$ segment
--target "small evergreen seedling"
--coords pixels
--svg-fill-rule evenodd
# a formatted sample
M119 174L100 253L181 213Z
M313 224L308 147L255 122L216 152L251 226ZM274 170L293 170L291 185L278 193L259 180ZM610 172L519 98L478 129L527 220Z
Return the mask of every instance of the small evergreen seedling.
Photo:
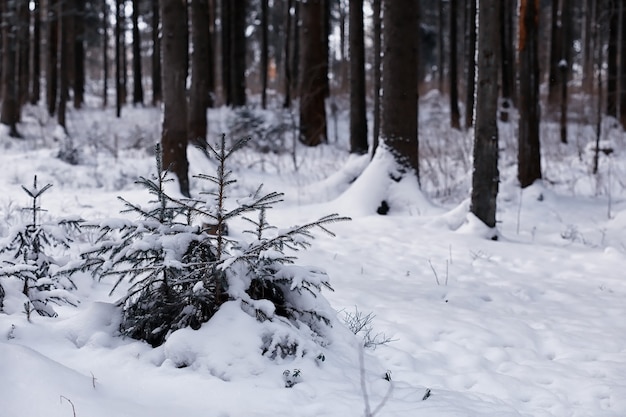
M98 225L99 235L95 246L83 254L82 270L91 270L95 277L117 276L112 292L125 280L131 284L126 294L120 301L123 311L121 327L122 333L157 346L163 343L171 332L184 327L198 328L212 317L224 302L234 300L240 301L243 309L261 320L271 319L275 314L286 318L285 325L304 323L319 335L319 323L330 324L329 312L318 312L309 298L303 302L304 297L316 297L323 286L330 288L326 274L318 269L293 266L295 259L284 251L308 248L314 227L333 235L325 226L348 218L330 215L311 223L281 231L269 226L265 217L266 210L281 200L282 194L273 192L263 194L260 187L251 195L239 200L234 207L227 203L230 188L235 182L227 165L229 157L246 143L242 140L227 150L224 135L219 147L207 146L205 152L218 162L216 175L197 175L199 179L209 182L212 188L195 199L177 199L166 193L164 183L169 181L167 172L162 170L159 148L157 151L157 175L150 179L142 178L137 182L156 197L148 208L123 200L127 211L138 214L140 220L107 220ZM237 217L246 218L254 227L252 241L248 242L226 236L227 222ZM297 351L297 341L273 342L270 337L265 353L272 357L292 355ZM259 212L258 221L243 217L250 212Z
M0 252L3 256L0 266L0 276L22 280L22 292L29 299L28 306L24 308L29 316L32 309L42 316L56 316L54 310L49 303L76 305L77 301L68 291L77 288L67 272L62 268L66 263L65 259L59 255L59 250L69 249L74 240L74 236L80 232L82 218L66 218L50 221L41 221L40 214L44 211L40 205L41 196L53 185L48 184L40 188L37 183L37 179L35 175L32 188L21 186L31 199L31 205L22 210L29 212L30 221L19 225L10 230L9 235L0 245Z

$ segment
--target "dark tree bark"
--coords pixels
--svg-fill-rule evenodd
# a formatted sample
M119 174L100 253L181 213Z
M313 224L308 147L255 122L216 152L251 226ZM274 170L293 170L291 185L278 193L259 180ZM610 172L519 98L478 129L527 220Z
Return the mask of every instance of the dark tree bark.
M33 49L31 67L31 79L32 81L30 95L30 103L35 106L39 101L41 94L41 86L40 82L41 70L41 17L41 4L40 0L34 0L33 3L34 8L33 11Z
M122 60L122 56L124 49L122 46L122 12L122 0L116 0L115 19L115 58L116 102L116 117L121 117L121 110L124 97L122 82L122 71L124 71Z
M300 76L300 42L301 24L300 1L296 0L294 6L293 29L293 51L291 65L291 71L292 83L291 90L294 96L299 96Z
M418 137L418 41L415 32L418 25L418 3L414 0L383 0L383 40L382 109L381 141L383 145L387 147L397 162L401 174L415 175L419 180Z
M161 63L161 41L159 29L160 17L159 0L151 0L152 2L152 67L152 102L155 106L162 101Z
M48 0L47 36L48 36L46 57L47 55L46 76L46 99L48 111L50 117L55 116L56 110L58 87L57 83L58 77L58 34L59 18L57 13L59 0Z
M102 48L103 70L103 103L102 101L103 108L106 108L108 104L108 89L109 67L109 57L108 53L109 33L108 34L109 28L108 20L109 14L109 8L107 0L101 0L101 5L103 18L102 23L103 27Z
M20 138L21 136L17 129L17 124L19 117L19 108L16 70L17 66L17 42L18 35L17 2L11 1L3 1L1 5L2 9L2 71L1 75L2 87L2 108L0 114L0 123L9 126L9 135L12 137Z
M317 146L327 141L327 126L325 108L325 86L326 80L324 50L325 35L324 26L324 0L309 0L301 3L302 21L302 43L300 89L300 141L309 146Z
M561 48L563 44L563 33L560 12L560 0L553 0L551 8L551 32L550 55L549 75L548 84L548 104L552 112L559 100L561 76L559 66L559 62L561 58Z
M500 120L504 122L509 121L510 112L515 105L516 99L515 57L513 17L515 13L515 3L506 1L501 4L500 11L501 43L501 64L502 96L503 99L502 110L500 114Z
M476 96L476 121L474 133L473 167L471 201L470 211L490 228L496 228L496 200L498 192L499 177L498 164L498 129L497 122L498 98L499 48L500 14L501 0L481 0L479 12L480 25L478 29L478 78Z
M231 8L232 10L231 0L221 0L221 13L220 17L221 23L221 68L222 92L224 103L228 106L232 104L232 90L230 64L231 64L231 39L232 25Z
M164 105L161 144L162 150L163 168L175 174L178 179L181 193L186 196L190 195L189 188L187 150L187 108L185 83L187 68L186 60L187 56L187 24L185 10L185 0L160 0L160 7L163 37L161 42L163 62L162 71Z
M597 9L597 0L583 0L584 4L584 10L583 15L584 23L583 46L582 50L583 56L583 62L582 66L583 72L583 81L582 79L583 90L589 94L593 89L594 71L594 60L595 42L594 31Z
M622 2L621 9L621 40L620 47L621 45L620 56L620 83L619 99L620 121L623 128L626 127L626 6Z
M18 36L17 41L18 47L17 60L18 70L17 68L18 84L18 113L21 113L22 106L28 102L30 87L29 57L30 53L30 12L28 2L17 2ZM20 117L18 115L18 122Z
M207 75L208 89L208 101L207 103L208 107L214 107L215 103L215 97L216 93L215 90L216 86L215 65L216 59L215 53L216 49L214 43L216 38L215 34L216 6L215 4L217 0L208 0L209 4L209 24L207 29L208 31L208 51L210 62Z
M518 151L518 179L523 189L542 177L541 172L539 129L540 116L539 105L539 87L538 36L539 0L520 0L520 20L518 49L519 47L520 71L519 75L520 81L520 100L519 111L520 115L519 126Z
M374 54L373 61L373 88L374 92L373 107L373 133L372 156L374 155L379 142L380 126L380 102L381 96L380 92L381 88L381 46L382 32L381 9L381 0L373 0L372 6L373 10L373 50Z
M209 103L209 96L208 77L212 63L209 53L209 33L206 29L206 26L209 21L209 4L208 0L191 0L191 37L193 45L193 52L191 56L191 86L189 94L189 115L188 136L190 143L203 147L206 146L207 134L207 116L206 114Z
M438 87L439 91L443 94L445 86L445 75L444 77L445 71L445 41L444 37L445 29L445 18L444 1L438 1L438 45Z
M465 34L468 42L467 55L466 59L467 63L467 79L466 100L465 127L468 129L473 126L474 118L475 92L476 82L475 78L476 74L476 59L475 55L476 51L476 43L477 37L476 33L477 29L476 25L477 7L476 0L468 0L466 5L468 18L467 25L468 33Z
M460 114L458 104L457 56L457 0L450 0L449 3L450 12L449 33L450 40L449 57L449 72L450 94L450 105L451 127L455 129L460 129Z
M133 10L132 15L132 38L133 60L133 105L143 105L144 99L143 95L142 76L141 51L141 38L140 38L138 21L139 15L139 0L133 0L132 3Z
M232 106L237 107L245 106L246 102L246 79L245 75L246 69L246 40L245 36L246 24L246 0L231 0L230 13L231 19L231 37L230 60L230 71L231 93L232 93L231 102Z
M67 102L69 98L69 83L70 77L69 70L72 60L71 48L73 44L72 28L71 28L73 16L74 0L65 0L58 2L58 16L60 16L59 32L60 44L59 77L60 81L59 86L59 99L57 115L57 122L67 133L66 114Z
M262 108L266 110L267 104L267 94L268 72L268 0L261 0L261 57L260 61L261 69L260 67L261 79L261 100Z
M285 88L285 93L284 97L283 108L289 108L291 105L291 92L292 78L291 63L291 46L292 32L291 28L293 19L291 12L294 0L288 0L287 5L286 25L285 34L284 57Z
M607 107L606 112L608 116L617 117L618 87L618 55L619 33L619 6L617 0L608 0L609 4L608 10L609 14L609 32L607 66Z
M330 97L330 82L329 78L330 58L330 51L329 42L331 27L331 22L330 24L331 16L331 0L322 0L324 13L323 16L323 28L324 34L322 40L323 53L324 79L324 97L326 98Z
M84 101L85 77L85 49L84 45L85 39L85 1L78 0L75 4L74 31L75 38L74 41L74 71L73 90L74 108L78 109L81 108Z
M363 9L363 0L351 0L349 8L349 36L350 58L350 152L357 154L366 154L368 150L365 86L365 57L364 34Z

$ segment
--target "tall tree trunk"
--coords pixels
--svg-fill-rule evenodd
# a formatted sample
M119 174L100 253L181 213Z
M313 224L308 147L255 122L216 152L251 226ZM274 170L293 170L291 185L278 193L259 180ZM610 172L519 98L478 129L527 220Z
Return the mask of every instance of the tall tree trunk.
M21 107L28 102L30 85L30 73L29 69L30 47L30 12L28 2L17 2L18 24L17 40L18 48L17 61L18 67L17 71L18 77L18 113L21 113Z
M515 59L514 31L513 22L515 4L507 1L502 3L500 10L501 44L501 65L502 95L503 101L502 110L500 114L500 120L504 122L509 121L510 112L515 105L516 98Z
M178 180L181 193L186 196L190 195L188 175L187 144L187 106L185 85L187 68L186 60L187 56L187 24L185 10L185 0L160 0L160 12L162 20L162 29L163 37L161 42L163 62L162 71L164 108L161 143L163 168L175 174Z
M124 93L122 83L122 57L123 51L122 44L122 24L121 20L122 12L122 0L116 0L115 19L115 62L116 96L116 115L119 119L121 116L121 111Z
M74 21L75 38L74 43L74 81L73 85L74 97L74 107L78 109L82 107L84 100L85 74L85 52L84 48L85 26L85 5L84 1L78 0L76 3L76 11Z
M626 128L626 6L622 2L621 7L621 27L620 60L620 83L619 101L620 121L622 128Z
M561 48L563 44L563 38L562 21L560 13L560 0L553 0L551 8L551 36L549 69L548 90L548 104L553 112L559 100L561 77L559 66L559 64L562 54Z
M300 141L309 146L317 146L327 141L327 128L325 108L325 84L326 78L324 53L325 49L323 45L325 41L324 20L324 0L311 0L301 3L302 21L302 42L301 67L302 73L300 77Z
M374 155L379 143L380 126L381 90L381 48L382 32L381 9L381 0L373 0L372 6L373 12L373 50L374 54L373 61L373 88L374 92L373 107L373 133L372 156Z
M416 0L383 0L383 44L384 48L382 65L383 69L382 76L382 111L381 142L391 152L397 163L401 174L415 175L419 180L418 137L418 41L415 32L419 22Z
M561 58L558 64L559 73L560 103L560 137L562 143L567 143L567 122L568 100L568 81L571 64L570 61L571 57L570 50L570 17L569 10L572 4L567 0L560 0L560 5L561 33L561 38L562 44L560 49L561 53Z
M203 147L206 146L207 136L207 112L209 96L208 80L209 70L212 63L209 53L209 33L206 29L207 22L209 22L209 4L208 0L191 0L191 38L193 45L193 52L191 56L191 87L189 93L189 113L188 136L190 143Z
M499 38L498 33L501 28L499 22L501 15L499 9L501 5L501 0L481 0L479 11L478 42L478 75L476 97L476 123L474 133L473 167L471 201L470 211L490 228L496 228L496 200L498 192L499 177L498 164L498 137L497 114L498 108Z
M152 0L152 78L152 102L155 106L162 101L161 62L161 41L159 29L160 17L159 0Z
M230 76L232 97L231 98L231 104L235 107L245 106L246 102L246 79L245 75L246 69L246 42L245 33L246 27L245 23L246 17L246 0L232 0L230 13L231 19L231 37L230 60Z
M59 32L60 46L59 75L60 80L59 89L59 101L57 115L57 122L67 133L66 113L67 103L69 96L69 69L72 57L70 50L73 45L72 35L70 26L73 15L74 0L65 0L58 3L58 16L60 16Z
M523 189L542 177L541 172L539 129L540 116L539 111L539 86L538 39L539 0L520 0L520 11L519 40L518 45L520 58L520 97L519 114L520 112L518 147L518 179Z
M17 9L16 1L2 1L2 72L1 76L2 86L2 108L0 114L0 123L9 126L9 136L19 138L21 137L17 129L17 124L19 117L19 109L16 72L17 56L17 44L16 42L18 30Z
M619 6L617 0L609 0L609 6L608 10L609 14L609 30L607 74L607 108L606 112L608 116L617 117L618 85L618 56L619 30Z
M31 77L32 82L31 86L30 101L31 105L36 105L39 101L41 94L41 86L40 82L41 72L41 56L40 58L41 50L41 21L42 17L41 8L41 0L34 0L33 3L34 8L33 11L33 49L32 54Z
M231 52L232 12L231 0L221 0L221 20L221 68L222 92L224 103L228 106L232 104L232 94L231 73L230 69L231 61Z
M477 29L476 25L477 9L476 0L468 0L466 5L468 20L467 25L468 33L465 34L468 41L467 56L467 78L466 101L465 124L466 129L473 127L474 117L474 107L476 82L475 78L476 74L476 59L475 55L476 51L476 43L477 37L476 33Z
M457 0L450 0L449 3L450 12L449 33L450 38L449 59L450 104L451 127L455 129L460 129L460 114L458 104L457 56Z
M294 0L288 0L287 6L286 27L285 32L284 61L285 83L285 90L283 108L289 108L291 105L291 86L292 82L291 59L291 41L292 37L291 24L293 20L291 12Z
M437 41L438 49L438 87L439 91L443 94L445 87L445 51L445 39L444 35L445 31L445 13L444 6L445 2L440 0L436 3L438 3L438 43Z
M350 152L357 154L366 154L368 150L366 106L365 75L365 57L364 34L363 9L363 0L351 0L349 8L349 35L350 57Z
M141 38L140 38L138 21L139 15L139 0L133 0L132 3L133 10L132 15L132 39L133 61L133 105L143 105L144 99L143 95L142 76L141 53Z
M108 89L109 67L109 57L108 52L109 36L108 32L109 30L109 26L108 22L109 18L109 8L107 0L101 0L102 13L103 17L102 24L103 24L102 31L103 29L102 46L103 74L103 100L102 104L103 108L106 108L108 104Z
M589 93L593 90L594 68L594 59L595 41L594 32L595 20L598 4L597 0L583 0L584 4L584 10L583 14L584 18L583 55L583 66L582 64L583 76L582 85L585 92Z
M324 97L327 98L330 96L330 82L329 78L330 58L330 51L329 42L331 27L330 29L331 23L330 24L331 16L331 1L335 0L322 0L324 13L323 16L323 30L324 34L322 40L323 55L324 89Z
M208 51L210 63L209 65L207 77L208 87L208 98L207 105L211 108L215 106L216 84L215 66L216 60L216 52L215 41L216 37L215 33L216 9L216 0L209 0L209 24L207 29L208 33Z
M261 104L263 109L266 109L267 105L268 62L268 0L261 0L261 50L260 68L261 76Z
M48 39L47 46L46 85L46 99L49 116L51 117L55 115L56 111L58 88L58 28L59 24L58 5L59 0L48 0L48 6L47 10L48 14L47 33Z
M299 87L300 89L300 44L301 22L301 12L300 1L296 0L294 6L293 31L293 50L291 66L292 88L291 86L292 96L298 97L300 94Z

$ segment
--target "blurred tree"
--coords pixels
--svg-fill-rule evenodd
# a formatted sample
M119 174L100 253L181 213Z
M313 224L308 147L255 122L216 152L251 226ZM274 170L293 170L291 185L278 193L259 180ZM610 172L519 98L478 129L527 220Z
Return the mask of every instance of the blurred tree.
M617 117L618 85L618 58L619 36L619 5L617 0L608 0L609 28L607 67L607 81L606 114L613 117Z
M17 44L19 21L17 0L9 0L0 2L2 7L1 11L2 23L2 71L1 75L2 87L2 107L0 115L0 122L9 126L9 136L19 138L21 136L17 129L17 123L19 120L19 103L18 98L16 66L17 62Z
M391 153L396 161L401 175L415 175L419 180L418 135L418 38L415 34L419 22L418 15L418 0L383 0L383 22L382 97L381 142Z
M514 2L507 1L502 3L500 10L500 33L501 51L500 55L501 61L502 102L502 108L500 114L500 120L504 122L509 120L510 113L516 102L516 79L515 56L515 44L514 35L515 31L514 24L515 6Z
M497 123L498 99L499 47L500 15L501 0L480 0L479 12L478 43L476 102L476 120L474 134L473 169L470 211L489 227L495 230L496 224L496 202L499 181L498 160L498 128ZM494 232L493 238L497 237Z
M74 27L73 36L73 93L74 107L77 109L81 108L84 101L85 79L85 29L86 1L77 0L74 5L74 14L73 25Z
M539 83L538 40L539 0L520 0L520 17L518 46L520 63L519 118L518 159L518 179L522 188L529 186L536 180L541 178L541 168L539 130L540 115L539 96Z
M123 77L122 73L124 70L122 59L122 55L124 52L122 34L123 16L124 12L122 6L123 0L116 0L115 5L115 76L116 84L115 82L116 90L116 116L121 118L121 110L125 95L123 88Z
M458 104L458 87L457 48L457 0L449 0L449 34L450 44L449 53L449 71L450 95L450 118L451 127L455 129L460 129L460 114Z
M268 6L268 0L261 0L261 23L260 21L262 37L261 46L260 72L261 74L261 104L264 110L267 106L268 71L268 64L269 66L268 57L269 53L268 48Z
M139 0L132 0L132 41L133 63L133 104L135 105L139 104L143 105L144 98L143 97L142 75L141 54L141 40L139 32Z
M102 104L103 108L106 108L108 104L108 89L109 67L108 49L109 39L109 22L109 6L107 0L101 0L102 24L102 51L103 73L103 102Z
M41 93L40 79L41 69L41 23L42 17L40 0L35 0L32 2L33 8L32 12L33 16L32 31L33 29L33 50L31 66L31 79L32 79L30 95L30 103L35 106L39 101Z
M57 14L59 0L48 0L47 5L47 40L46 44L47 48L46 55L46 99L48 112L51 117L55 115L56 111L57 98L58 60L58 30L59 18Z
M301 3L302 21L302 43L300 85L300 141L309 146L316 146L327 142L327 126L325 108L325 94L327 75L325 71L326 67L324 55L325 51L324 43L326 42L324 26L324 17L325 9L323 0L308 0Z
M209 47L210 40L207 25L210 21L209 8L209 0L191 0L191 11L190 15L191 29L191 39L193 46L193 51L191 55L191 85L189 93L189 113L188 136L190 143L203 147L206 146L207 134L207 109L209 106L209 75L212 64Z
M163 168L175 174L178 180L181 193L189 197L188 163L186 150L188 142L187 121L186 77L187 67L187 23L185 10L186 0L160 0L160 11L163 37L161 42L163 63L162 67L163 95L164 106L163 111L162 134L161 140Z
M476 25L477 7L476 0L467 0L466 6L467 18L466 26L467 30L465 36L468 42L466 64L467 62L467 77L465 121L465 125L466 129L472 128L474 119L475 92L476 56L475 58L476 49L476 33L477 29Z
M247 11L246 4L246 0L230 0L230 16L231 20L230 31L231 40L229 57L230 61L229 65L231 89L231 105L235 107L245 106L246 102L246 48L246 15Z
M373 131L372 156L374 155L379 142L380 126L381 71L381 45L382 35L381 4L381 0L373 0L372 5L372 9L373 15L372 19L373 43L373 76L372 74L373 82Z
M363 0L351 0L349 8L349 35L350 57L350 152L358 154L366 154L368 150L366 106L365 65L364 29L363 14Z
M161 63L161 41L159 29L160 21L161 21L160 17L159 0L151 0L152 10L152 54L151 58L152 62L152 102L155 106L162 101Z

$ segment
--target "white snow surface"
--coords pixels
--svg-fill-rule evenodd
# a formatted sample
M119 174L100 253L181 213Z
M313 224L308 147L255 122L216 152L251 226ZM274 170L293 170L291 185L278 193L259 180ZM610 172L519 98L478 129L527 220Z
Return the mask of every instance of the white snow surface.
M591 160L585 143L545 147L546 180L521 191L516 182L509 126L503 125L497 242L486 238L492 234L469 213L469 179L472 173L450 159L443 165L457 176L442 190L444 171L435 179L436 162L423 163L422 192L414 179L390 180L391 160L381 151L368 165L366 157L349 157L345 149L349 134L341 130L341 141L313 149L297 148L299 169L295 172L291 155L258 154L245 148L236 160L232 204L264 183L264 190L285 192L284 201L266 214L269 222L283 229L333 213L351 216L353 221L331 225L336 237L318 234L310 250L296 253L299 264L328 272L333 290L322 292L337 314L323 344L307 339L311 331L304 326L290 332L272 322L261 323L230 301L201 330L179 329L159 348L118 335L119 311L114 305L124 287L109 295L113 281L95 281L85 274L76 278L78 307L57 306L58 318L25 316L19 296L6 296L4 312L0 312L0 417L254 417L279 416L308 417L391 416L460 417L626 417L626 192L623 180L626 169L626 148L621 130L611 132L613 153L600 156L600 175L589 174ZM0 164L0 237L5 237L29 201L20 186L31 184L35 174L40 184L54 184L41 201L48 217L78 215L89 221L122 218L120 197L144 205L152 198L133 182L139 175L150 176L154 165L152 145L158 138L158 111L147 108L124 108L122 120L114 119L112 109L103 112L94 108L69 113L70 131L81 150L82 163L73 167L56 158L59 146L53 120L45 120L43 109L27 107L20 127L26 139L10 139L4 126L0 134ZM423 149L445 149L445 140L462 138L471 149L470 134L442 133L439 109L423 104L420 139L432 145ZM356 311L373 315L371 337L391 340L373 349L362 349L362 334L354 335L344 326L345 315ZM298 340L300 353L294 358L269 358L261 353L269 340ZM190 148L191 173L214 173L214 163ZM224 131L227 108L209 111L212 139ZM231 236L242 237L246 222L229 224ZM286 388L284 371L300 373L292 388ZM391 207L387 216L375 214L382 199ZM197 197L204 183L192 178L192 191ZM88 245L91 237L86 235L81 245Z

